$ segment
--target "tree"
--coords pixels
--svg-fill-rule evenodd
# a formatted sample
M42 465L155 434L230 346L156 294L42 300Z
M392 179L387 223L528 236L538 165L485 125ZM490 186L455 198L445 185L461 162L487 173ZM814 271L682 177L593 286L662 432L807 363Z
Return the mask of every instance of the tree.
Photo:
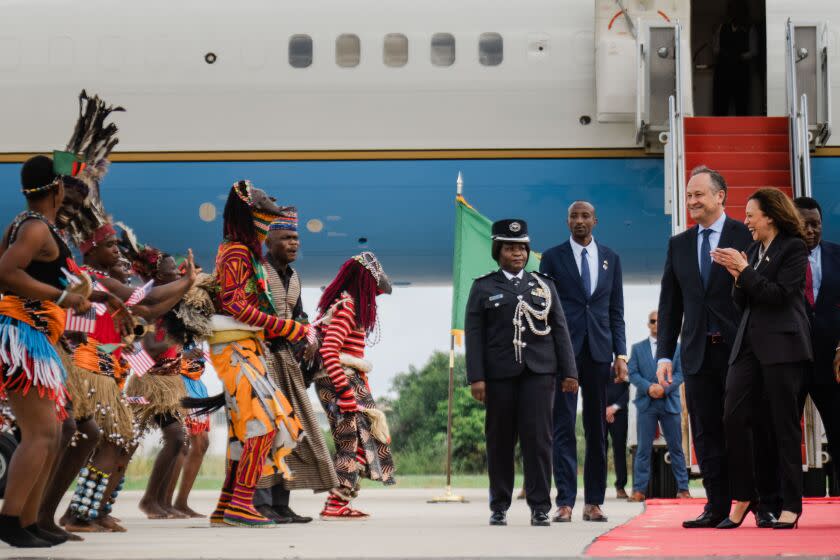
M468 387L457 387L454 393L453 402L453 424L452 428L453 442L452 460L453 464L453 471L465 473L481 473L486 471L486 445L484 432L485 412L484 406L473 398ZM445 436L447 425L447 399L438 402L437 415L437 423L439 431Z

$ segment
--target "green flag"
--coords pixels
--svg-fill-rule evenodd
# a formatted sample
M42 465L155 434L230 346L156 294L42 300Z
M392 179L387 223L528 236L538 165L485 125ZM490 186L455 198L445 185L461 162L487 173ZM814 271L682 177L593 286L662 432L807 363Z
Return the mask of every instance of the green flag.
M498 265L491 257L491 221L476 210L459 194L456 198L456 215L453 274L452 333L460 346L464 327L466 306L473 280L477 277L498 269ZM526 269L529 271L538 270L540 255L532 251Z

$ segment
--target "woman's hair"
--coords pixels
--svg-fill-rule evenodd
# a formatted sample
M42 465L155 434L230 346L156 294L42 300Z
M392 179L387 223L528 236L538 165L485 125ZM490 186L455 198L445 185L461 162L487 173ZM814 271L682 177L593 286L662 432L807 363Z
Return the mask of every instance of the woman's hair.
M491 256L498 264L502 248L505 243L520 243L525 245L526 251L528 254L528 258L530 258L530 243L516 242L493 240L491 247Z
M240 181L231 188L224 210L223 219L223 232L226 240L241 243L247 246L253 255L262 259L262 245L259 241L253 219L251 208L244 200L246 185L245 181Z
M766 187L758 190L750 196L749 200L755 200L764 214L771 219L780 232L784 233L790 236L804 238L804 230L802 220L795 206L789 197L777 188Z
M342 292L347 291L355 302L355 317L357 326L367 333L371 332L376 323L377 311L376 298L378 291L377 283L371 273L360 263L354 259L350 259L342 265L337 276L324 291L318 304L318 308L322 314L340 297Z

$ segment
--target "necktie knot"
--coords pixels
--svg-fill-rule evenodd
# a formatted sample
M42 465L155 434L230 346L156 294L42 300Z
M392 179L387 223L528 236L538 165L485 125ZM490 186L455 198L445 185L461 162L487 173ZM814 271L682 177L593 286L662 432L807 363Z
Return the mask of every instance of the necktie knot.
M708 239L713 231L713 230L710 229L706 229L701 232L705 239Z
M586 248L583 248L582 250L582 254L584 257L588 255L588 252Z

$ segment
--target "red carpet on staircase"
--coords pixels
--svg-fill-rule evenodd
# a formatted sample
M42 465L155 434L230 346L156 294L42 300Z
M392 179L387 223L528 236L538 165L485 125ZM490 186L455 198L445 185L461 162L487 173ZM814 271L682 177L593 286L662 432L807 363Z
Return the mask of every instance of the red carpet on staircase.
M749 196L760 187L776 187L792 195L790 169L788 127L788 119L784 117L695 117L685 119L685 150L687 181L693 168L700 165L705 165L720 172L728 184L727 214L734 219L744 221L744 207ZM689 217L688 226L693 225Z
M705 500L699 499L673 500L648 500L642 514L596 539L585 552L588 557L675 557L731 556L771 556L775 555L820 556L840 555L840 498L806 498L799 528L792 530L757 529L752 513L740 528L732 530L702 529L682 529L681 521L696 517L702 510Z

